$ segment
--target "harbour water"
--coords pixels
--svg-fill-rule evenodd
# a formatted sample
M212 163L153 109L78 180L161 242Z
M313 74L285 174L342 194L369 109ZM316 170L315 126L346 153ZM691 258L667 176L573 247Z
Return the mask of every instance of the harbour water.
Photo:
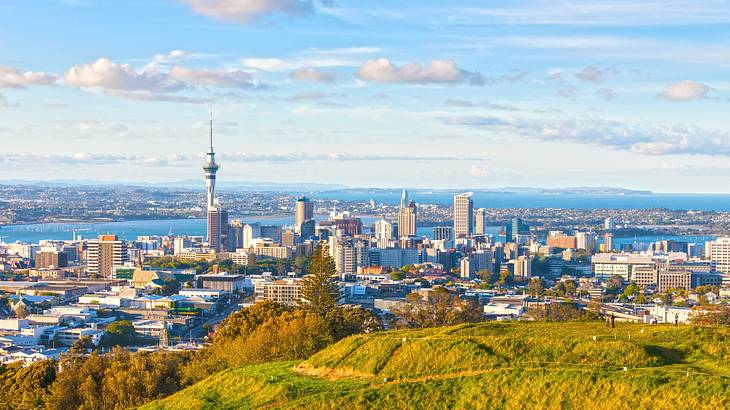
M135 220L116 222L88 223L52 223L4 226L0 231L0 236L5 243L17 242L36 243L41 240L73 240L74 235L89 238L95 237L101 234L117 234L121 239L132 240L139 236L156 235L180 235L201 236L206 234L206 219L171 219L167 220ZM643 245L661 240L673 240L699 244L716 238L712 236L703 236L649 235L646 236L618 237L614 239L615 246L619 248L626 244L630 244L639 250ZM293 223L293 217L289 216L281 217L254 217L242 219L246 223L257 223L275 225L288 225ZM417 236L432 237L433 227L417 227ZM370 226L376 221L376 217L363 216L361 220L365 226ZM492 226L487 228L487 234L498 235L500 227ZM314 219L325 219L326 215L316 215Z

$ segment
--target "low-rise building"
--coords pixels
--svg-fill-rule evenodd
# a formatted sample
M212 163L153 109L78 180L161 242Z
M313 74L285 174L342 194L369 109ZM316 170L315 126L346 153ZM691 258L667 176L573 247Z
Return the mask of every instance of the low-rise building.
M302 299L302 284L300 279L285 279L269 282L262 282L256 283L256 300L267 300L288 305L297 305Z
M243 290L245 282L245 278L243 275L233 274L206 274L197 276L198 288L221 290L230 293L236 293Z

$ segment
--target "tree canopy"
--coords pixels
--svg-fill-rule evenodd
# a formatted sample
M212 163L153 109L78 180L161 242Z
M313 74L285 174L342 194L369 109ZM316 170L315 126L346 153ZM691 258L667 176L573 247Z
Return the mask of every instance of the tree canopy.
M336 305L339 295L339 289L336 283L336 268L334 260L329 254L328 250L324 241L317 244L310 262L308 274L302 279L302 292L303 304L310 310L316 314L323 316L332 310Z

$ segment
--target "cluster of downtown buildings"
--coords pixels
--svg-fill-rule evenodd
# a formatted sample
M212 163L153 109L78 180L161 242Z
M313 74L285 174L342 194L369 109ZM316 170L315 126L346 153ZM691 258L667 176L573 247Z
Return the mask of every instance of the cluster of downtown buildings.
M613 233L617 224L611 217L594 229L574 232L552 231L539 238L521 218L514 218L495 234L490 229L490 210L475 207L470 193L455 194L453 200L453 224L434 226L430 236L419 235L418 205L404 189L396 218L378 220L371 226L364 226L360 218L345 212L332 211L327 219L315 214L313 203L304 196L294 202L294 220L291 226L268 225L232 219L214 194L218 168L211 140L204 169L206 185L207 231L205 236L143 236L129 242L111 234L88 240L76 237L66 241L42 241L37 244L17 243L0 245L0 266L8 279L0 282L7 309L0 309L0 362L19 361L29 362L55 357L82 336L99 343L108 324L123 317L132 320L136 331L166 347L172 334L199 333L203 325L216 323L240 305L242 295L249 297L244 304L264 299L292 305L301 302L301 272L228 273L216 268L215 264L229 259L234 266L251 267L260 259L284 260L311 256L317 243L325 243L335 262L342 303L356 304L384 313L411 292L425 293L437 286L444 286L461 297L470 297L482 304L486 318L515 319L523 315L527 307L552 301L530 296L523 289L536 276L548 287L573 280L581 298L604 300L608 283L637 284L650 299L645 305L609 303L604 307L625 320L650 321L690 320L690 307L671 307L654 300L653 296L682 288L685 306L700 298L718 302L730 295L730 238L721 238L702 244L666 240L653 243L641 251L615 247ZM151 269L148 262L162 257L189 262L206 262L214 268L206 274L190 269ZM499 289L484 286L488 276L508 271L518 285ZM173 281L183 287L163 296L158 291ZM694 295L693 288L712 286L718 293Z

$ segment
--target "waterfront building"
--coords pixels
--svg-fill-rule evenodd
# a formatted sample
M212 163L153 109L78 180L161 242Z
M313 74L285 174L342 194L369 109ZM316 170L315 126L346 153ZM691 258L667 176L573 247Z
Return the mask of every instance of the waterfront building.
M607 232L604 236L603 251L606 252L612 252L614 248L614 240L613 242L614 237L613 233Z
M614 219L611 217L606 217L604 221L604 229L610 231L615 229L616 227Z
M466 193L456 194L454 197L453 214L454 212L454 228L453 233L455 239L473 236L474 218L473 204L472 197L472 193Z
M179 236L174 238L173 243L173 254L177 256L186 249L192 248L192 240L188 237L183 236Z
M303 197L297 199L295 206L295 216L294 229L296 233L301 233L301 225L306 221L314 219L313 204L308 198L303 196Z
M475 217L475 235L486 235L487 217L487 212L486 208L480 208L476 210Z
M416 236L417 222L417 208L414 200L408 201L408 195L406 190L403 190L401 200L401 202L398 214L398 237L401 238L405 237Z

